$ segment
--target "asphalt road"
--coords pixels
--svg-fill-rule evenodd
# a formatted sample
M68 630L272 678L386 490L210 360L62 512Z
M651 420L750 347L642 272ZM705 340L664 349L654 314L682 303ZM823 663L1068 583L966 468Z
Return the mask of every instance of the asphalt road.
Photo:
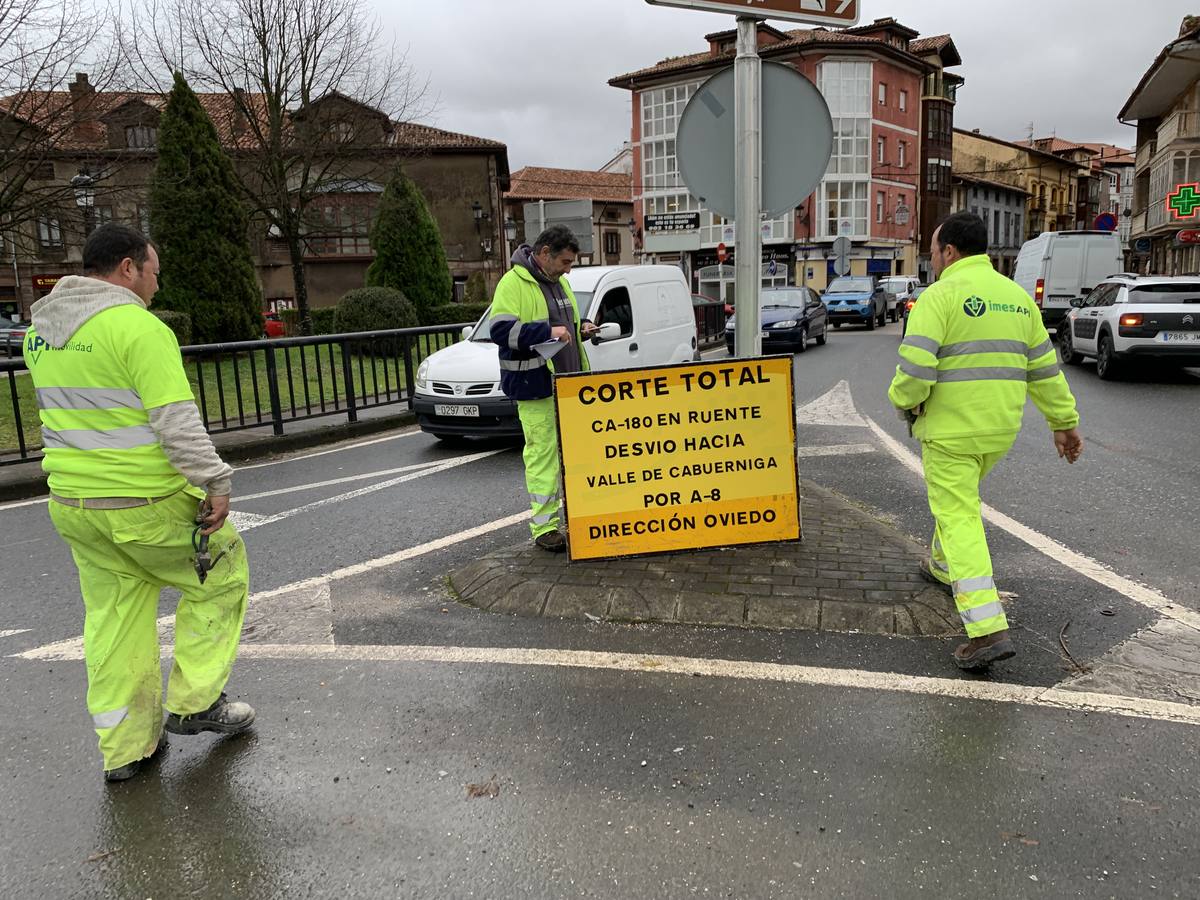
M0 885L4 897L846 897L935 897L975 893L1019 897L1199 897L1196 724L1171 719L1148 699L1121 715L1026 702L1028 691L1066 683L1078 670L1062 649L1099 672L1132 635L1146 634L1163 612L1116 575L1159 591L1184 615L1199 608L1200 558L1195 551L1200 489L1200 379L1190 374L1102 384L1088 365L1070 372L1089 445L1079 465L1061 463L1035 410L1013 452L989 479L984 500L1035 535L989 528L998 578L1009 599L1021 654L982 683L959 675L948 659L952 641L567 622L494 616L457 605L445 594L444 574L481 554L526 539L525 525L503 523L525 507L519 451L502 444L448 449L422 434L402 434L243 469L234 483L253 570L254 627L229 689L259 709L256 733L238 739L176 738L162 763L119 789L104 786L84 704L84 668L69 644L82 632L74 567L38 502L0 508L0 755L0 807L7 811ZM796 360L800 445L854 447L843 454L801 456L801 472L918 538L930 529L920 481L893 448L916 450L885 400L899 326L868 332L843 328ZM1169 687L1176 704L1196 703L1165 653L1141 664L1141 683ZM1115 577L1087 577L1081 556L1109 565ZM716 674L705 662L736 661Z

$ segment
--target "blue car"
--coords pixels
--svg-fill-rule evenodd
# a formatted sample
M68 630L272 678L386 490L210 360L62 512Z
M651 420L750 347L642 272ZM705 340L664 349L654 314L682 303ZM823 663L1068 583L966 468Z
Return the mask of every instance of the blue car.
M761 311L760 318L762 349L764 354L777 353L804 353L810 340L815 340L819 347L826 343L828 318L825 306L814 291L806 287L764 288L760 294ZM725 331L726 345L731 356L734 352L735 316L727 320Z
M869 330L886 324L887 308L886 292L873 276L841 276L830 283L822 298L828 311L829 321L837 328L844 324L862 324Z

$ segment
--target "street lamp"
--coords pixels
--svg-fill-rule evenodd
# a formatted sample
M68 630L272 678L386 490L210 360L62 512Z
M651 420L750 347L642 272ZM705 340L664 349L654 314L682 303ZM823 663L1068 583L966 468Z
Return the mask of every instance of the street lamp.
M474 201L471 208L472 209L476 232L479 233L482 219L483 219L483 208L479 202Z
M509 215L504 222L504 232L506 240L511 243L517 239L518 229L516 221Z
M94 227L94 208L95 194L94 185L97 178L89 174L84 170L80 170L78 174L69 180L78 206L82 211L84 219L84 230L85 236L89 235Z

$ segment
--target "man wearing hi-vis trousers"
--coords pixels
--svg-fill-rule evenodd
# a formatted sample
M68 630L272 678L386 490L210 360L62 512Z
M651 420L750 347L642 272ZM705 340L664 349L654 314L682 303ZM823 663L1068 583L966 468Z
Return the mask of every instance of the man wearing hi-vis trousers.
M23 352L38 400L53 525L71 550L78 571L85 610L84 645L88 679L87 706L100 741L106 782L126 781L165 746L164 730L179 734L244 732L255 719L251 706L227 700L224 692L239 642L248 592L246 547L227 520L232 469L218 457L196 408L173 332L146 309L157 289L158 255L143 235L126 226L106 224L92 232L83 249L84 276L62 277L50 295L34 304ZM182 592L175 615L174 660L168 683L164 725L157 614L160 590L169 586Z
M567 544L560 527L560 461L553 393L553 374L586 371L590 368L582 341L596 330L591 321L581 320L576 300L566 279L579 251L579 244L566 226L552 226L540 234L531 246L520 245L511 259L512 267L501 279L493 297L489 334L499 349L502 392L516 402L525 440L524 455L526 483L531 503L531 532L536 546L551 552L564 552Z
M957 213L946 219L932 236L931 261L937 282L923 293L911 312L908 329L900 348L900 363L888 394L893 404L911 418L913 435L921 441L929 505L936 524L929 561L921 565L922 576L952 593L969 640L955 649L954 660L961 669L979 669L1016 655L995 582L981 516L979 490L982 480L1010 449L1020 429L1027 395L1049 423L1058 455L1073 464L1083 451L1077 408L1038 310L1022 287L995 272L987 255L986 223L971 213Z

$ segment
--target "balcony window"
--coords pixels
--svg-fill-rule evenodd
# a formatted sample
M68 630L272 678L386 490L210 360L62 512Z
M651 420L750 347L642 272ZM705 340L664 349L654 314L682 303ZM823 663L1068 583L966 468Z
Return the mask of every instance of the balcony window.
M341 197L325 197L323 203L315 212L318 220L313 226L307 238L309 253L319 256L351 255L356 256L370 255L369 227L373 217L376 196L368 193L370 200L360 199L357 195Z
M59 220L55 217L44 217L37 219L37 226L39 245L44 250L61 250L63 246L62 234Z
M135 125L125 127L126 147L132 149L148 149L155 148L157 144L157 129L151 126L143 125Z

